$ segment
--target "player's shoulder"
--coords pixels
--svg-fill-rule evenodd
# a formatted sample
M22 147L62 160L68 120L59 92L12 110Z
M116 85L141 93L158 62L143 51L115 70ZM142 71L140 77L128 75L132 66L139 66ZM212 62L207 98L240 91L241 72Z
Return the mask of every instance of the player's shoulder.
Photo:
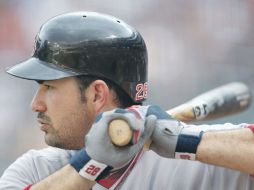
M27 172L36 171L40 172L38 173L43 173L43 171L46 173L50 173L62 167L68 163L71 157L75 152L75 151L70 150L66 150L52 147L49 147L38 150L32 149L28 151L25 153L14 162L9 168L14 168L25 171L29 169L30 171Z
M27 163L31 168L35 168L37 170L50 170L50 172L54 171L60 168L69 163L70 158L72 157L75 152L76 151L70 150L66 150L58 148L52 147L48 147L43 149L37 150L34 149L30 150L20 157L17 161L17 162L22 163Z
M74 153L74 151L60 149L58 148L49 147L44 149L36 150L30 150L18 158L6 169L0 179L0 189L21 189L28 185L28 184L32 184L36 183L64 166L64 165L68 164L70 158Z
M65 159L70 159L70 157L76 152L73 150L66 150L58 148L52 147L46 147L48 148L38 149L40 150L32 149L30 150L23 155L25 157L29 157L33 159L44 159L54 161L54 160Z

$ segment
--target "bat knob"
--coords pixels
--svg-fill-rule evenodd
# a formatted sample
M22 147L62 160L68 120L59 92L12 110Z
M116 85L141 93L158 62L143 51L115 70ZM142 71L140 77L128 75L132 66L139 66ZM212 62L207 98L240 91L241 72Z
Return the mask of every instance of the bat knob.
M128 124L129 123L122 119L114 119L116 120L112 120L109 124L108 132L110 137L113 144L117 146L125 146L131 142L133 132Z

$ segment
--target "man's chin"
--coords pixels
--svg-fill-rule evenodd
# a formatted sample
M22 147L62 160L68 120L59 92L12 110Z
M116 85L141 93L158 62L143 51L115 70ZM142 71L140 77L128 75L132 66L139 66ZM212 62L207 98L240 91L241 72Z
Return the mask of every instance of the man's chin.
M53 137L51 135L46 133L44 137L45 141L46 144L53 147L62 148L63 146L61 143L57 142L55 138L51 138Z
M45 143L50 146L62 149L71 150L79 150L83 148L83 146L79 146L70 144L66 144L66 142L64 143L60 141L56 141L56 139L50 138L46 133L45 138Z

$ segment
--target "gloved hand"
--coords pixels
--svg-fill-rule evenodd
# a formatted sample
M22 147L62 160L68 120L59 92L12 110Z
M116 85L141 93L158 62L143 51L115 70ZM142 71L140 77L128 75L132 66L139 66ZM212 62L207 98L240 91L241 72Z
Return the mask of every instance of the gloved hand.
M85 148L79 151L71 160L70 164L78 171L80 175L90 180L95 180L99 183L105 187L109 188L128 170L132 168L140 156L141 154L144 143L150 138L154 128L155 124L155 117L151 116L146 119L134 111L125 109L115 109L115 110L102 113L96 117L96 120L89 132L85 138ZM108 134L108 126L110 122L115 119L123 119L127 121L133 130L136 134L136 143L128 145L125 147L118 147L112 144L111 140Z
M161 156L169 158L185 159L192 160L196 160L196 154L198 146L202 138L203 133L211 131L230 130L242 128L249 127L249 125L245 123L239 125L235 125L230 123L213 125L194 125L186 124L177 120L170 118L170 116L158 106L150 106L147 111L147 115L155 115L156 117L155 128L152 135L152 143L149 148L154 151ZM147 122L149 119L147 117Z
M163 110L157 106L150 106L147 113L147 116L152 115L156 116L155 128L152 135L152 142L149 148L161 156L169 158L175 158L182 159L195 160L195 156L197 149L197 147L201 139L203 132L201 131L195 131L185 130L184 123L172 118ZM149 118L146 119L149 121Z
M93 158L100 162L104 163L113 167L114 168L119 168L127 163L136 155L139 150L141 150L144 144L151 136L154 127L155 117L151 117L146 121L139 117L134 114L133 111L125 109L115 109L115 110L103 113L97 116L96 120L88 134L86 135L85 140L86 150L89 155ZM108 134L108 124L115 119L122 119L128 122L130 126L134 132L138 133L136 141L138 141L134 144L123 147L118 147L112 144L111 140Z

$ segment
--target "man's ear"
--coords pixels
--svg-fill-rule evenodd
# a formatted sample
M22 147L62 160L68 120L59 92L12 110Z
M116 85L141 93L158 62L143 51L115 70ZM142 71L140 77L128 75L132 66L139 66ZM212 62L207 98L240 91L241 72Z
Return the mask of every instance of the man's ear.
M93 106L90 108L93 108L96 113L97 113L101 112L104 108L104 106L106 106L108 102L109 96L110 91L106 83L102 80L96 80L91 83L86 91L87 92L86 95L88 99L87 100L88 106Z

